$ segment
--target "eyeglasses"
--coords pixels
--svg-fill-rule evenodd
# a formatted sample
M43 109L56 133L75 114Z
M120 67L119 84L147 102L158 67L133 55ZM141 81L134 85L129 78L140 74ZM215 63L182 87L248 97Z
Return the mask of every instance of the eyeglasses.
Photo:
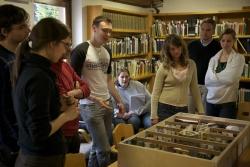
M63 41L59 41L62 43L63 43L66 48L71 49L72 47L72 43L67 42Z

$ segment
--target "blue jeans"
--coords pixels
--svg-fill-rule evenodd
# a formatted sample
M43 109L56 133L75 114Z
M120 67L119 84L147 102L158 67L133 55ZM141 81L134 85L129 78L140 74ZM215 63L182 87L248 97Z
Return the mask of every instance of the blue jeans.
M236 102L232 102L219 104L212 104L207 102L206 105L206 115L211 116L227 118L235 119L236 117Z
M114 110L109 110L102 107L95 103L91 103L93 104L84 104L80 105L80 112L83 119L86 123L89 132L92 138L93 144L90 152L88 164L88 167L105 167L109 165L110 161L110 143L112 139L112 131L111 127L112 121L112 111ZM110 100L109 103L110 107L112 107L112 104Z
M181 107L174 106L172 105L161 103L159 101L158 106L158 113L159 121L161 121L174 115L180 112L188 113L186 112L188 112L188 108L187 106Z
M130 118L126 120L125 120L121 118L114 118L113 121L114 125L116 125L120 123L123 123L132 124L135 132L136 134L139 131L140 127L144 127L145 129L151 126L150 112L147 112L141 115L132 114Z

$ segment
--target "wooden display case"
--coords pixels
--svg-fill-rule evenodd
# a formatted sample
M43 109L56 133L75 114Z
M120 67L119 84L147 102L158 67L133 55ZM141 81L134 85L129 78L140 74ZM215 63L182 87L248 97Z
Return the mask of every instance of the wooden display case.
M118 145L118 167L155 167L153 166L161 167L178 167L187 165L194 167L233 167L237 162L239 157L243 151L250 142L250 122L246 121L229 119L184 113L179 113L125 140Z

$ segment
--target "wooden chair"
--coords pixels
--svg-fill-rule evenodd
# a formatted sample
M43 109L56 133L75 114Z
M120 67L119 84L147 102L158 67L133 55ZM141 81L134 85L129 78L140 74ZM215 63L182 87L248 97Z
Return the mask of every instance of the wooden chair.
M134 135L134 131L133 126L132 124L127 124L121 123L115 126L117 127L114 128L112 133L113 137L114 147L113 145L111 149L112 151L113 152L117 152L117 147L119 142L133 135Z
M64 167L86 167L86 163L84 154L80 153L76 153L74 154L68 153L70 154L66 154L65 160L65 164Z

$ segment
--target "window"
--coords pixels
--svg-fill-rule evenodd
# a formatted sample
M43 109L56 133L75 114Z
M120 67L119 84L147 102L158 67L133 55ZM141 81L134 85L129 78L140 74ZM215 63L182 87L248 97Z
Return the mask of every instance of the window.
M71 28L71 0L35 0L34 3L34 24L35 24L40 20L43 18L48 17L53 17L61 21L67 25Z
M66 24L66 19L65 8L63 7L56 6L44 4L38 3L34 3L34 20L35 24L40 20L47 17L52 17L57 19L61 21L65 24Z

